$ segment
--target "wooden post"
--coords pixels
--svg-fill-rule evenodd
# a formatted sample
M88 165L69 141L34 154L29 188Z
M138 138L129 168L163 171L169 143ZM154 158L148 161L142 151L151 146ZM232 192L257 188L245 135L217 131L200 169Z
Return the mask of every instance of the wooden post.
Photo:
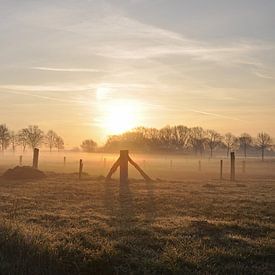
M199 166L198 167L200 173L202 169L201 160L199 160Z
M39 155L39 149L37 148L34 149L33 158L33 168L38 169L38 165Z
M64 161L63 159L64 163L64 167L66 164L66 157L64 155Z
M106 182L110 181L112 176L116 171L118 168L119 166L120 168L120 182L123 183L127 183L128 181L128 163L132 164L139 172L147 182L153 182L153 181L139 166L139 165L132 160L129 155L129 151L127 150L123 150L121 151L120 152L120 156L117 160L113 165L106 178Z
M83 161L84 160L80 159L79 166L79 180L80 180L82 176L83 166Z
M242 163L242 172L245 173L246 173L246 163L245 159Z
M231 175L230 179L231 181L235 181L235 153L233 152L231 152Z
M220 180L224 179L223 178L223 160L220 160Z
M24 156L20 155L19 160L19 165L22 166L23 161L23 157Z
M152 179L137 165L138 164L134 162L130 157L129 155L128 158L129 163L133 165L139 172L147 182L152 182Z
M129 155L129 151L127 150L121 150L120 153L120 182L123 183L127 183L128 181L128 165Z

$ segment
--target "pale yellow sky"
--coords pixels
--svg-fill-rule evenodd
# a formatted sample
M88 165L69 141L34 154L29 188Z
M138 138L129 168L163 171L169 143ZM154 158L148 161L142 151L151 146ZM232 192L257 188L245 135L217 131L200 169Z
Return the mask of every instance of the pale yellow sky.
M0 112L1 122L16 130L31 124L37 124L45 130L52 128L65 138L67 146L79 145L84 138L93 138L100 143L104 142L107 135L120 132L141 125L155 127L179 124L209 128L214 128L223 133L230 131L236 134L248 132L254 135L260 131L266 131L275 136L274 122L275 114L275 47L274 20L275 4L271 1L220 1L222 0L192 2L183 0L131 1L116 0L102 1L37 1L31 0L23 1L0 1L0 101L1 105Z

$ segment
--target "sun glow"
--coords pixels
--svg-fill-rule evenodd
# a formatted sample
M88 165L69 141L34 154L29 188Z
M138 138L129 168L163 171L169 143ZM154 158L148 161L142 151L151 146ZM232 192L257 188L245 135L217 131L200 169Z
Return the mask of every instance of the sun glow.
M140 125L141 125L141 106L138 102L126 100L110 100L104 107L104 114L102 120L102 126L108 134L119 134L125 131L130 130Z
M100 86L99 86L96 91L96 99L99 101L105 100L107 98L110 93L110 88L108 86L104 85Z

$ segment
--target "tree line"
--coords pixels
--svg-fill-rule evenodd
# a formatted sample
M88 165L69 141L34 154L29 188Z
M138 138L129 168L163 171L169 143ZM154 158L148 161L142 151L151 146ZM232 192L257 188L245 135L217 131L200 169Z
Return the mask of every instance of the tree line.
M81 147L83 151L90 152L100 151L107 152L117 152L118 150L127 148L132 151L149 152L153 152L186 153L202 155L209 152L209 157L213 157L214 153L221 153L225 151L228 157L231 151L241 151L245 158L249 152L255 152L260 150L262 159L264 159L266 151L274 152L273 140L269 134L261 131L256 137L252 137L250 134L246 133L236 136L231 133L227 133L223 135L214 130L206 130L201 127L195 127L189 128L182 125L176 126L167 126L160 129L155 128L139 127L121 134L109 136L103 147L98 147L96 142L92 139L88 139L82 142ZM27 147L33 149L42 145L46 145L51 152L54 149L60 150L64 149L64 139L51 129L45 133L37 125L32 125L22 129L17 132L12 131L4 124L0 124L0 150L4 151L11 147L13 153L19 145L24 153Z
M45 134L37 125L32 125L22 129L17 132L12 131L4 124L0 124L0 148L2 152L10 148L11 148L14 153L19 145L24 153L27 147L33 149L39 147L43 144L47 146L51 152L55 147L59 151L64 148L64 141L62 137L52 130L50 130Z
M208 153L211 158L216 151L221 153L225 151L227 156L233 151L241 151L245 158L249 152L255 152L260 150L262 158L263 160L267 150L272 151L274 148L273 142L271 137L268 133L260 132L254 139L249 133L244 133L239 136L236 136L231 133L227 133L223 135L214 130L206 130L201 127L195 127L189 128L185 126L180 125L176 126L169 126L159 129L153 128L139 127L131 131L126 132L122 134L110 136L102 149L109 152L115 152L121 148L126 148L134 151L153 152L174 152L196 154L202 155Z

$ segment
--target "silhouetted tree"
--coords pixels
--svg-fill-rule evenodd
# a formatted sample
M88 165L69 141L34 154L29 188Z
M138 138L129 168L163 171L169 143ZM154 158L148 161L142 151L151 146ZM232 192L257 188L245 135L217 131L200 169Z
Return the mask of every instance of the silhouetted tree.
M171 149L172 145L172 128L171 130L170 126L167 126L159 130L159 140L161 145L163 149L169 149L167 150Z
M1 150L3 151L8 147L10 139L10 134L9 130L5 124L1 124L0 127L0 140Z
M64 141L62 137L58 136L55 138L55 144L54 144L58 151L59 152L60 150L64 149Z
M84 150L82 151L89 152L94 152L97 147L97 143L91 139L83 141L81 147Z
M49 147L50 151L51 152L55 145L57 136L58 136L53 130L49 130L45 136L45 144Z
M240 147L244 150L244 155L246 159L247 155L247 149L250 145L251 146L253 140L251 136L249 134L245 133L243 133L239 138Z
M265 152L266 149L271 147L272 145L272 140L269 134L262 132L258 134L257 139L257 144L261 150L262 154L262 160L264 160Z
M187 127L180 125L171 128L172 132L172 142L177 149L186 149L188 145L189 139L190 130Z
M201 156L205 149L206 139L206 133L203 128L199 127L195 127L190 129L190 133L189 137L190 143L192 147L196 154L197 154L199 151Z
M15 152L17 144L18 144L18 137L12 130L10 133L10 143L12 147L12 151Z
M28 143L28 139L27 134L25 131L21 130L20 130L18 134L18 145L19 143L22 147L23 152L25 152L26 147Z
M169 126L169 125L160 129L141 127L136 128L131 131L116 135L110 136L104 146L104 150L109 151L116 151L120 149L127 148L131 150L144 151L161 151L165 150L170 152L179 150L183 151L191 148L193 152L202 154L209 146L211 158L216 148L227 148L227 157L232 150L237 150L240 144L246 157L247 149L253 145L251 136L245 133L238 138L236 138L233 134L227 133L223 138L220 134L213 130L208 130L206 131L200 127L189 128L181 125L175 126Z
M189 130L186 126L180 126L182 125L170 127L169 125L159 130L155 128L151 128L139 127L133 130L134 132L142 134L135 137L138 142L135 147L132 143L133 147L141 149L160 150L181 150L186 148L188 144L189 134ZM118 140L119 138L117 135L116 139ZM121 137L125 135L123 133ZM129 132L127 135L130 136Z
M26 139L27 144L33 149L40 146L43 141L44 136L43 131L39 129L39 127L35 125L36 126L30 126L27 128L22 129L22 133Z
M159 130L155 128L151 128L139 127L140 128L136 128L135 131L139 132L143 135L144 141L144 143L147 145L145 146L151 150L161 149L160 148L160 139Z
M118 135L109 136L107 141L105 145L105 150L111 151L115 151L120 150L124 148L126 148L133 151L134 150L146 150L148 145L143 133L140 130L136 129L135 130L123 133L124 134Z
M221 142L222 136L217 132L213 130L208 130L206 131L207 139L206 137L206 142L210 149L210 153L211 159L213 156L213 151Z
M237 148L238 140L232 133L226 133L224 137L224 142L226 146L227 150L227 157L229 157L229 154L232 150Z

